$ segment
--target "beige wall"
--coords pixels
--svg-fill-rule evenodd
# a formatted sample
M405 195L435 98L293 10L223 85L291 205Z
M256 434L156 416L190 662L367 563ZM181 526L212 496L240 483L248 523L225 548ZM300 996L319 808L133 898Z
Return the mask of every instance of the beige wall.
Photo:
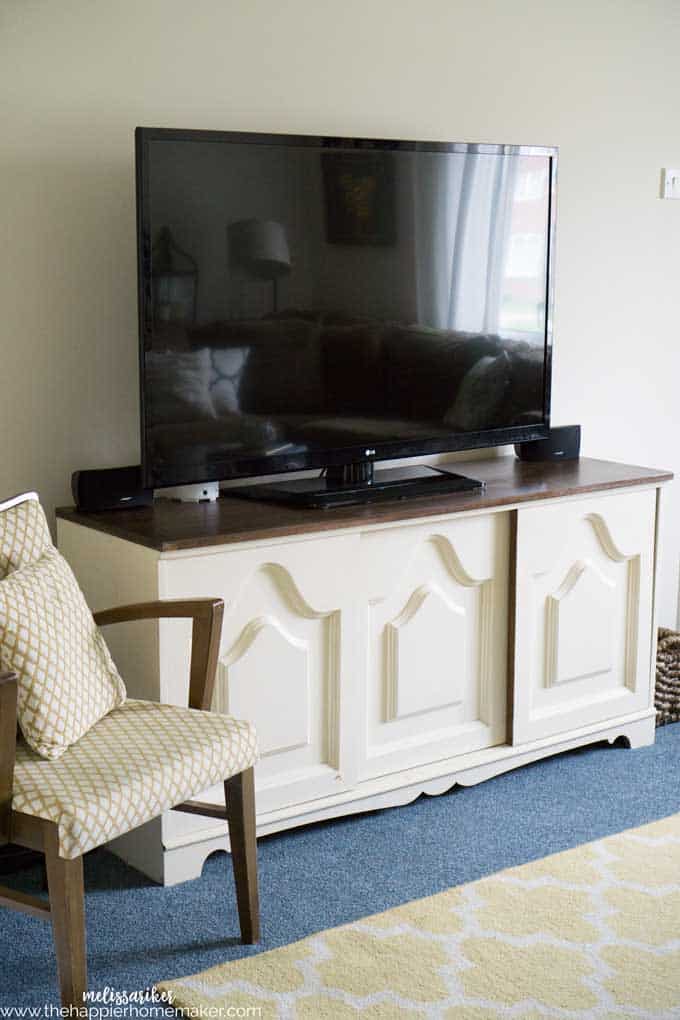
M133 164L133 129L135 124L552 144L560 145L554 421L583 423L586 454L680 469L680 203L658 200L659 167L680 165L677 102L680 95L680 3L670 0L275 0L0 0L0 295L0 495L36 486L48 508L67 500L72 469L138 461ZM661 580L661 622L674 623L680 541L680 498L672 491L666 518L667 541Z

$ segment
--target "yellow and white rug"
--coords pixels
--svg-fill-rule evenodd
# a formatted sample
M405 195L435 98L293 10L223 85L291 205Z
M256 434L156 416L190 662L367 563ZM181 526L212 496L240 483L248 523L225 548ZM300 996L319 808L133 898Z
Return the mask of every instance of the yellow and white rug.
M491 1020L503 1017L537 1020L541 1017L588 1018L680 1018L680 819L678 815L491 876L259 955L221 965L197 975L164 983L158 987L173 994L175 1005L199 1016L198 1008L221 1008L211 1016L242 1016L304 1020L397 1020L421 1016L446 1020Z

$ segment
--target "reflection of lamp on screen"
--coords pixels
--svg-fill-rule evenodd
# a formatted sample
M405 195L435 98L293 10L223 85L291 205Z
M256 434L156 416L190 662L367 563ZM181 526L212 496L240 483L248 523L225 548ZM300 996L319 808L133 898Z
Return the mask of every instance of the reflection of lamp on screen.
M278 311L278 278L290 272L291 266L290 253L285 229L279 222L254 219L233 222L228 229L230 256L232 263L243 267L250 276L265 280L271 280L273 288L273 311Z

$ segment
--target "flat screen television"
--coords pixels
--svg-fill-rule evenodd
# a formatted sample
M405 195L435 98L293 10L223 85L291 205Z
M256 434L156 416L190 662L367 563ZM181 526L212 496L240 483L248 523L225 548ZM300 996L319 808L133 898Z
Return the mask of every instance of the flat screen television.
M137 128L136 147L142 456L145 485L158 488L319 469L318 480L269 486L267 495L323 502L324 494L378 491L373 462L545 438L549 427L553 255L557 150L548 147L320 137ZM431 471L428 478L445 485L444 471Z

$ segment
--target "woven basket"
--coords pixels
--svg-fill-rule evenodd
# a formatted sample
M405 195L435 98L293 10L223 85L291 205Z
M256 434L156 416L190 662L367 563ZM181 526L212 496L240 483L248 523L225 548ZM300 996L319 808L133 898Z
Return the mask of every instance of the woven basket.
M656 668L655 703L657 715L656 722L657 726L680 721L680 633L669 629L660 628L658 634L658 642Z

